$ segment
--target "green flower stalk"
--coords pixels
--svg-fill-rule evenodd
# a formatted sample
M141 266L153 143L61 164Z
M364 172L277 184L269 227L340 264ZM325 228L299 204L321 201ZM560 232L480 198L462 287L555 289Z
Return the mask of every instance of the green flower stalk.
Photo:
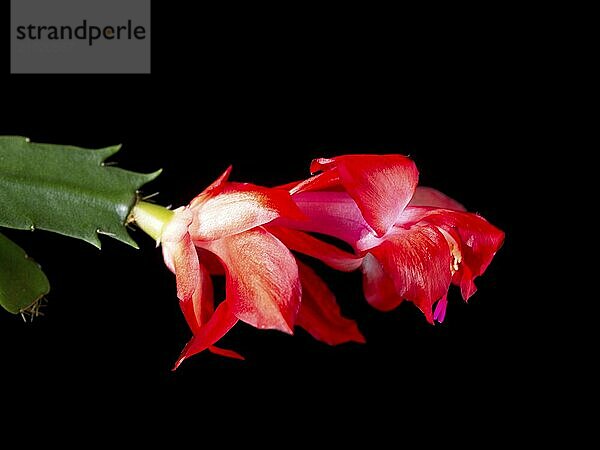
M162 235L163 229L174 216L174 212L162 206L144 201L138 201L132 210L129 221L134 223L143 231L155 240L158 244Z

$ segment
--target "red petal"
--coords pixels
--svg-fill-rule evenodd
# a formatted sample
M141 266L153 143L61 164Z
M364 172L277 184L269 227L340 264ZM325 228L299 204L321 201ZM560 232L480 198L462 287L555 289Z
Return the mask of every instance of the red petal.
M397 228L383 243L370 251L377 258L386 273L393 281L397 294L407 300L414 302L425 315L429 322L433 323L432 305L446 294L450 285L452 276L450 269L451 257L449 246L443 234L434 227L415 226L410 229Z
M303 192L314 191L324 191L322 190L337 191L341 187L341 183L338 172L334 167L333 167L328 170L316 175L296 184L295 186L289 186L289 190L291 194L295 194ZM321 170L319 167L317 170Z
M418 186L408 206L423 206L441 208L462 211L466 211L466 208L460 203L435 189L428 187Z
M404 300L398 294L392 280L385 272L379 261L372 254L368 253L363 258L362 272L363 270L363 288L365 296L370 305L381 311L389 311L395 309Z
M473 275L478 276L482 274L491 262L493 257L504 241L504 233L477 214L444 210L431 211L431 213L423 220L449 230L456 230L461 239L461 252L463 257L463 261L468 265Z
M180 298L180 307L192 332L196 333L201 326L209 320L212 315L214 310L213 287L209 274L205 267L200 264L199 269L198 285L190 297Z
M277 329L291 334L300 303L301 291L297 266L291 253L279 240L262 228L258 228L207 243L207 248L218 256L223 261L227 274L226 290L228 300L231 304L232 313L241 320L257 328Z
M441 209L409 207L405 212L412 217L412 223L425 223L437 226L450 234L460 245L460 253L463 259L458 266L459 270L454 277L454 281L460 284L463 297L466 301L476 290L473 280L484 272L503 243L504 239L504 233L477 214Z
M356 256L350 253L344 251L332 245L322 241L306 233L278 226L269 226L266 228L288 248L318 259L334 269L348 272L357 269L361 264L362 258Z
M212 275L225 275L225 270L222 263L217 256L207 250L198 247L196 248L198 255L199 259L201 263L208 271Z
M303 292L301 305L296 324L305 329L316 339L331 345L336 345L351 341L365 343L365 338L360 332L355 322L342 316L334 296L327 286L313 270L299 261L297 261L302 283Z
M236 324L238 319L232 313L227 301L223 301L217 308L208 322L201 327L184 348L180 356L176 362L173 370L177 369L185 359L203 351L212 346L220 339Z
M295 188L300 184L304 182L304 180L300 181L297 181L291 182L281 185L276 186L275 188L287 191L290 191Z
M459 271L457 275L459 276L459 281L456 283L460 286L462 298L466 301L478 290L474 281L475 276L473 276L467 265L463 265Z
M193 221L189 228L194 241L208 241L243 232L253 228L267 223L279 217L286 217L290 219L300 221L304 217L290 196L288 192L283 190L266 188L249 184L233 183L227 182L217 189L195 199L191 207L193 214Z
M208 349L211 353L222 356L235 359L241 360L245 360L245 358L238 353L234 351L214 346L210 346Z
M203 202L209 194L216 195L221 191L223 187L227 182L232 170L231 164L219 177L200 194L194 198L190 204L190 206L194 206L196 203Z
M311 170L321 169L328 170L335 167L344 187L357 204L364 218L374 230L378 236L382 236L389 231L413 196L418 180L418 171L413 161L403 155L346 155L330 159L315 160L311 166Z
M310 171L312 175L320 171L326 171L330 169L335 167L335 158L317 158L312 160L310 166Z

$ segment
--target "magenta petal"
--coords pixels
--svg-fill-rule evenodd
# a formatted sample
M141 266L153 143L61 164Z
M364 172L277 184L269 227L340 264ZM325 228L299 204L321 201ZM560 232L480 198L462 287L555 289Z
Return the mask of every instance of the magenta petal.
M356 248L359 242L366 238L375 238L370 227L364 219L354 200L346 192L317 192L304 192L293 195L293 200L306 218L300 221L296 221L283 218L276 219L272 224L304 231L319 233L335 237L344 241Z
M301 288L295 259L288 249L277 239L263 228L259 227L254 229L207 243L206 248L216 254L222 260L226 270L226 296L231 305L232 313L241 320L257 328L270 329L277 329L291 334L300 304Z
M433 318L437 322L441 323L444 321L446 313L448 301L447 300L447 295L444 295L437 303L434 311Z
M303 292L301 307L297 319L297 324L308 332L316 339L331 345L335 345L352 341L360 343L365 343L364 337L360 332L355 322L342 316L340 309L333 294L317 274L310 268L297 260L302 282Z
M220 339L237 323L237 319L230 310L228 302L224 300L217 308L208 322L201 327L184 348L180 356L176 362L173 370L177 369L184 360L211 347Z

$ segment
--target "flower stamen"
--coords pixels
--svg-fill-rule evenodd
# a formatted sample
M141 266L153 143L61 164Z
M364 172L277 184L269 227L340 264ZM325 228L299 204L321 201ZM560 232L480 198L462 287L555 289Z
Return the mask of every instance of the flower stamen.
M453 276L459 269L459 265L462 261L462 256L459 245L453 237L447 232L439 227L439 230L444 236L448 242L452 259L450 263L450 270Z

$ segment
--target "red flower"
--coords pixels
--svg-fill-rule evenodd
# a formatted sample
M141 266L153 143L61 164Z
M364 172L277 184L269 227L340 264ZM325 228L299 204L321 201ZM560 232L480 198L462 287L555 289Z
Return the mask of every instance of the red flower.
M417 187L418 172L412 160L400 155L348 155L312 161L311 171L321 173L304 181L277 188L269 188L227 181L231 168L188 205L175 211L172 219L159 229L165 262L175 274L180 305L193 336L176 363L176 367L186 358L207 349L220 355L241 358L237 353L214 346L239 320L258 328L275 329L292 334L295 325L301 326L317 339L332 345L350 341L365 342L354 321L343 317L332 293L316 273L296 259L290 250L317 258L336 270L351 271L361 268L365 295L369 303L380 310L391 310L405 300L415 303L430 323L444 320L450 283L458 285L466 301L475 291L474 279L483 273L502 244L505 234L478 215L466 212L462 205L434 189ZM226 275L226 298L215 308L211 275ZM354 251L350 253L314 237L310 232L325 234L349 243Z
M176 367L186 358L207 349L214 353L241 359L238 353L213 346L240 320L260 329L275 329L291 334L296 323L317 338L331 344L354 340L360 342L364 340L353 321L343 318L333 296L326 286L311 269L298 263L287 247L264 227L278 217L301 223L305 218L286 191L227 181L231 167L225 173L187 206L174 210L174 216L163 228L161 238L165 263L176 276L178 296L181 308L193 335L177 362ZM226 279L226 299L214 308L213 290L211 274L218 275L225 273Z
M404 300L414 302L432 324L434 320L443 321L447 303L446 296L451 283L459 285L464 299L468 299L475 291L474 279L483 273L502 244L505 234L476 214L464 212L463 206L436 190L429 188L417 188L418 173L413 161L401 155L348 155L329 159L314 160L310 171L321 173L303 182L288 187L296 204L309 219L296 223L286 218L278 219L275 223L300 230L321 233L337 237L352 245L361 264L365 296L372 306L385 311L395 308ZM316 256L338 269L335 264L294 242L282 240L292 249Z

